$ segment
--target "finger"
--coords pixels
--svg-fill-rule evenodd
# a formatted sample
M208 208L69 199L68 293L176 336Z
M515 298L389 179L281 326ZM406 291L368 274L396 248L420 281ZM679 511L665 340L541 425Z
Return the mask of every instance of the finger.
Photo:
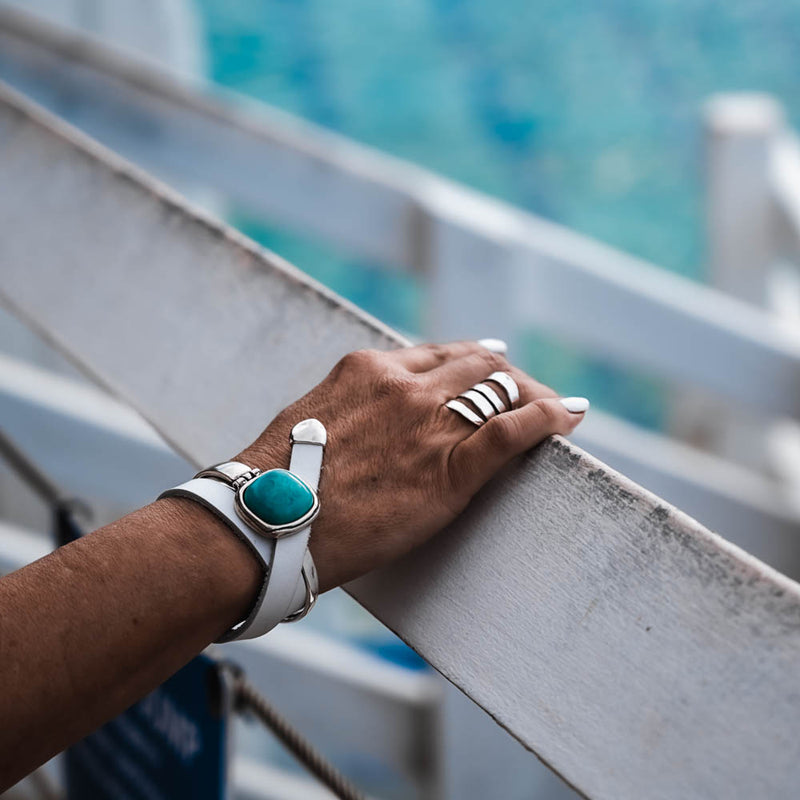
M480 347L478 350L452 360L428 372L426 378L435 389L444 397L453 397L466 390L476 383L487 378L492 372L499 371L510 372L512 368L504 356Z
M519 388L519 402L514 405L523 405L534 400L559 396L549 387L539 382L523 371L509 364L503 356L483 350L475 352L430 371L428 375L436 388L440 389L442 396L449 399L467 390L476 384L485 380L495 371L507 372L513 379ZM510 404L507 391L493 381L489 384L505 402Z
M478 344L479 344L492 352L502 355L507 355L508 349L508 345L504 340L493 338L486 338L478 340Z
M450 461L454 485L463 487L472 495L511 459L536 445L548 436L554 434L567 435L584 419L589 403L585 398L543 398L531 402L518 409L495 416L458 444L452 453Z
M522 370L512 365L508 371L518 386L520 397L519 405L521 406L538 399L551 398L555 398L560 395L548 386L538 381Z
M443 408L446 416L449 429L458 433L457 442L462 440L466 436L472 434L476 429L481 427L485 421L484 417L479 413L474 410L471 404L460 399L448 401Z
M460 341L445 344L427 343L418 346L392 351L391 355L397 363L412 372L418 373L430 371L444 364L471 354L488 351L484 345L475 341Z

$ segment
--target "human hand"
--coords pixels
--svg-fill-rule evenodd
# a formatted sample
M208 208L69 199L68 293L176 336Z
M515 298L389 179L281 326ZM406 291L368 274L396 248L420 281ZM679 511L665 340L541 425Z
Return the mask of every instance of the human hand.
M252 445L235 459L262 469L288 466L290 450L289 435L295 423L312 416L325 424L328 435L319 489L321 512L313 524L309 546L316 564L321 592L341 585L404 554L450 523L466 506L472 497L505 463L554 433L569 434L585 415L569 411L554 392L476 342L460 342L444 345L424 345L387 352L367 350L347 354L318 386L280 413ZM486 378L496 370L510 373L521 391L518 408L495 416L478 429L443 404Z

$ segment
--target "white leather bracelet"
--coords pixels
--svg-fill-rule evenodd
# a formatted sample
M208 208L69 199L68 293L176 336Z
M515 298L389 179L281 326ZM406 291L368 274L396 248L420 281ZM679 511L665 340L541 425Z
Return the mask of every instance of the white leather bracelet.
M276 540L270 576L263 605L265 609L262 622L269 630L287 617L294 616L299 610L294 598L300 585L305 594L305 587L301 572L304 559L309 560L306 554L311 528L310 524L296 532ZM309 419L295 425L291 433L292 447L290 463L290 471L299 477L316 492L318 487L326 436L325 428L317 420ZM316 584L316 570L311 559L313 575L306 576Z
M318 508L316 492L318 486L326 437L325 427L318 420L310 419L297 424L292 431L292 450L290 471L311 489L314 502L313 512L301 518L298 525L270 526L254 515L245 500L247 487L266 475L237 462L227 462L202 471L194 479L161 493L160 497L178 496L193 499L208 509L229 526L233 532L249 547L264 569L265 577L251 612L243 622L228 631L219 641L224 642L260 636L270 630L282 621L293 621L303 617L313 605L318 591L316 570L308 546L311 524ZM286 474L284 470L271 471Z

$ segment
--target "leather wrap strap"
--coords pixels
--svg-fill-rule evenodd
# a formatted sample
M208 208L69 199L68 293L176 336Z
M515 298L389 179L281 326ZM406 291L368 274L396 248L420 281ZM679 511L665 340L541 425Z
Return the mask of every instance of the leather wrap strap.
M301 575L301 571L311 531L311 524L294 533L276 540L271 571L263 604L264 611L259 623L267 626L265 630L252 635L257 636L269 630L303 606L305 598L305 584ZM290 470L316 491L318 487L323 455L323 444L294 441L290 461Z
M316 571L307 549L311 528L311 523L294 533L275 539L258 533L239 516L235 506L235 489L222 473L218 480L214 477L197 477L162 493L160 497L186 497L201 504L229 526L235 535L248 546L264 569L265 577L258 596L247 619L224 634L218 641L224 642L260 636L305 607L307 591L301 572L305 562L307 575L316 594ZM324 426L318 420L308 419L293 427L290 470L316 491L319 483L326 433Z

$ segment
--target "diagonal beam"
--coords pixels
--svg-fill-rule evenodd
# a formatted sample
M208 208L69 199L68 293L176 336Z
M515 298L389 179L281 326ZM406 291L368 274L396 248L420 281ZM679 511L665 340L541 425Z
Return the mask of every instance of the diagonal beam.
M790 797L800 779L800 673L800 587L562 439L553 438L526 456L488 487L450 530L396 566L351 585L351 592L508 730L588 796L600 798ZM177 196L6 88L0 89L0 285L6 303L42 331L106 385L129 400L196 464L220 459L256 434L268 416L320 378L337 355L359 346L391 347L402 342L396 335L273 256L223 226L193 212Z
M435 338L464 338L490 331L513 340L511 334L531 328L547 331L602 357L684 384L697 385L736 405L748 406L761 415L800 417L800 340L763 310L676 275L412 165L394 159L284 113L175 78L139 58L116 52L85 35L55 27L0 3L0 77L135 162L184 186L209 187L237 204L280 224L332 243L361 258L426 272L432 303L430 321Z

